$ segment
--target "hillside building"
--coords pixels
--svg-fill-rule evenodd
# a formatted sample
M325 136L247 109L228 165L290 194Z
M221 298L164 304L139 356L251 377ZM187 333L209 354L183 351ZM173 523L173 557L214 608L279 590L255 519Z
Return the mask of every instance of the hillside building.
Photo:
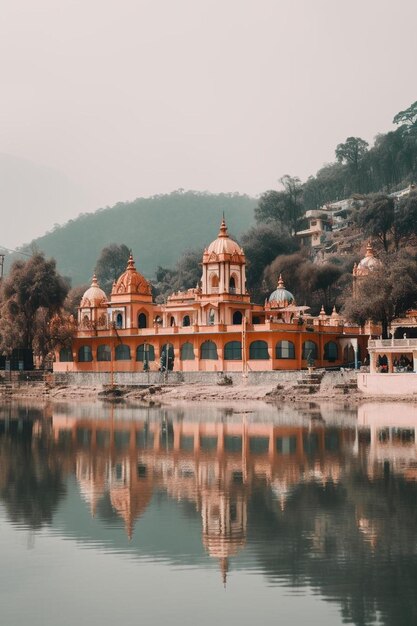
M217 237L204 252L202 260L202 276L198 286L187 291L173 293L162 306L152 300L151 285L137 270L131 255L126 270L114 284L109 298L99 286L95 277L81 300L78 315L78 328L71 347L58 350L54 367L54 372L137 372L164 369L179 371L238 372L302 369L313 363L319 367L343 365L365 356L367 338L360 327L348 325L335 310L328 316L323 309L318 317L310 316L308 307L297 306L293 294L286 289L281 275L276 289L262 306L252 303L246 287L246 261L243 249L230 238L224 219Z

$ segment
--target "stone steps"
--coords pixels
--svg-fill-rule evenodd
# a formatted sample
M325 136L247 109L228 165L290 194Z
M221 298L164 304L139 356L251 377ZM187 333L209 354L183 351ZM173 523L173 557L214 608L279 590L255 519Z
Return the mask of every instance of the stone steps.
M297 384L294 389L298 391L303 393L310 394L316 393L320 388L321 383L324 373L320 371L315 371L311 372L303 372L301 379L297 380Z

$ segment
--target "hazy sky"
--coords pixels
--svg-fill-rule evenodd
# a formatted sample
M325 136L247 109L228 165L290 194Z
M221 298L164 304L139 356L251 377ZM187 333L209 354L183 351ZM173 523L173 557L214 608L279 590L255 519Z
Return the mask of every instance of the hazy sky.
M173 191L178 188L258 193L277 186L278 178L287 173L305 178L334 157L334 147L351 134L372 140L376 133L390 130L393 115L417 100L415 81L417 53L417 1L408 0L128 0L0 0L0 154L0 210L3 222L0 244L14 246L83 211L144 195Z

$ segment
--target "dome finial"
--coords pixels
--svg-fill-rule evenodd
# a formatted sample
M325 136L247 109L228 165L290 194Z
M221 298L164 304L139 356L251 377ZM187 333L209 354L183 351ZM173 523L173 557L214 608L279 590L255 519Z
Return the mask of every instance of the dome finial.
M281 289L285 289L285 285L282 276L282 274L280 273L277 285L277 288Z
M98 282L97 277L95 271L92 278L91 288L92 287L96 287L98 286Z
M373 257L375 256L373 247L372 242L370 239L367 244L366 253L366 257Z
M331 316L331 318L336 319L340 319L340 316L338 312L337 313L336 305L334 305Z
M223 213L222 221L221 223L219 232L218 237L228 237L228 233L226 224L225 220L224 211Z
M127 269L130 270L135 270L135 265L132 252L130 249L129 260L128 258Z

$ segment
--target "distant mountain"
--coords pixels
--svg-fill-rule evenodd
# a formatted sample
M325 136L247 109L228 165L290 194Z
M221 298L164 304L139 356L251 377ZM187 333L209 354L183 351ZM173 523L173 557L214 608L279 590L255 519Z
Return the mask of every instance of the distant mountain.
M223 211L230 231L237 238L254 223L254 211L257 201L245 195L229 193L215 194L179 190L167 195L160 195L147 198L139 198L132 202L121 203L89 214L83 214L30 243L57 261L57 267L62 275L70 277L73 285L89 281L102 248L111 243L123 243L132 249L138 269L149 278L153 276L158 265L169 267L173 265L184 250L192 248L205 248L217 235Z

